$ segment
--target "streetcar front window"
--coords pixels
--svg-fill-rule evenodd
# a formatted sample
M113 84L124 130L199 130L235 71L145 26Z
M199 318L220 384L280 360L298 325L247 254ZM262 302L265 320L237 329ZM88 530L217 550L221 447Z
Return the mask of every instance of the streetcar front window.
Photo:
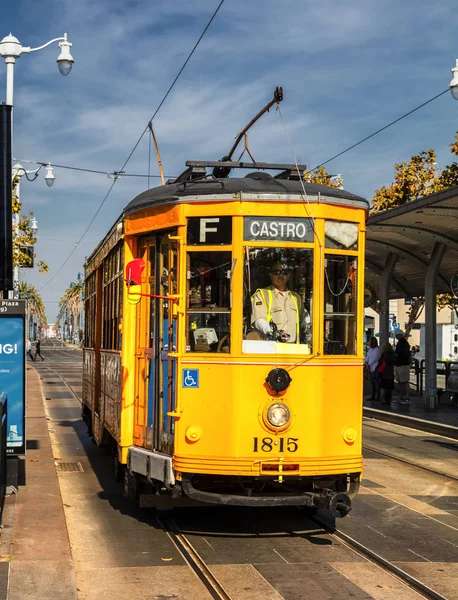
M330 249L351 250L358 250L358 227L357 223L339 221L335 220L325 220L325 247Z
M186 326L186 352L230 352L230 321L231 307L230 302L231 264L231 252L211 252L200 251L187 253L187 303Z
M325 260L325 277L324 312L325 316L324 325L324 353L336 355L349 354L357 354L356 340L357 328L357 261L355 256L335 255L327 254Z
M313 250L304 248L245 247L244 290L243 352L248 353L271 353L280 354L287 353L310 354L312 350L312 326L311 313L313 290Z

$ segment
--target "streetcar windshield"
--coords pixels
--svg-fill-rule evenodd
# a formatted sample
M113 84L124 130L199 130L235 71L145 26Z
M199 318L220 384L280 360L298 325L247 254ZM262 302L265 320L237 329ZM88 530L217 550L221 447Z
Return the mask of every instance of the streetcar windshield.
M244 310L243 333L243 351L247 353L279 354L286 353L308 354L312 352L312 317L311 312L313 292L313 250L303 248L250 247L245 247L244 280Z
M357 261L355 256L328 254L325 259L325 280L324 309L325 318L324 325L324 354L356 354L357 292Z

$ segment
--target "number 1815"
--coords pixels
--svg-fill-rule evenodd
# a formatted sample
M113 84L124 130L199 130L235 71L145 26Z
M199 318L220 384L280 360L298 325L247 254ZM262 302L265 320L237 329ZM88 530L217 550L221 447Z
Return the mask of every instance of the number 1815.
M274 439L270 437L266 437L262 438L254 437L253 440L253 452L271 452L277 445L279 452L284 452L286 451L292 453L296 452L298 449L298 438L285 438L281 437Z

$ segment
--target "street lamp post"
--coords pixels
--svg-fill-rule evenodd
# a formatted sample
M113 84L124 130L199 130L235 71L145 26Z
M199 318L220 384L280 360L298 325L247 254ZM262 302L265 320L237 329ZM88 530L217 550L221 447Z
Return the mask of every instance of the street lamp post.
M67 39L67 35L65 32L63 37L56 38L39 47L35 48L25 47L21 45L17 38L10 34L4 38L0 43L0 54L5 60L7 67L6 94L6 104L12 106L13 102L14 72L14 65L17 59L23 54L27 54L38 51L44 48L57 41L61 51L57 59L58 67L61 74L65 76L70 73L74 60L70 52L72 45Z
M453 77L449 85L452 96L455 100L458 100L458 59L456 59L456 66L450 70L452 71Z
M0 41L0 56L4 58L7 70L6 79L6 103L0 104L0 290L4 298L13 291L12 238L12 210L11 206L12 200L12 116L14 77L14 66L18 58L23 54L29 54L47 47L54 42L58 42L60 53L57 60L59 70L64 77L70 73L74 61L70 51L72 44L68 41L66 32L61 38L56 38L37 48L33 48L22 46L16 37L10 34ZM47 172L46 179L48 185L52 185L53 176L52 170Z

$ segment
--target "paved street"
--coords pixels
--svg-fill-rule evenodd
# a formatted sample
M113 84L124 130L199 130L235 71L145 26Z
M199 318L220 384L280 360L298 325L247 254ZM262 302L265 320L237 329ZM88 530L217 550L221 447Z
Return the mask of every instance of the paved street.
M18 492L14 530L19 536L13 545L10 579L10 600L28 597L62 599L101 600L119 597L152 598L210 598L209 592L192 571L153 512L139 510L122 496L122 487L112 479L112 457L92 442L80 417L81 373L82 351L53 344L43 346L43 360L29 365L29 390L39 383L44 399L43 419L52 445L52 453L47 455L45 435L38 444L29 437L27 486ZM297 509L256 509L204 507L173 512L173 519L232 598L239 600L294 600L307 597L328 599L349 596L359 599L418 598L416 593L330 536ZM365 427L365 480L350 516L338 522L338 528L452 600L458 597L458 482L446 477L456 473L458 443L386 423L367 421ZM42 503L33 498L34 488L34 468L41 473L50 468L49 481L56 480L56 467L61 496L54 512L50 510L49 500ZM385 451L444 474L438 475L381 455ZM33 574L39 560L45 568L40 577ZM28 509L36 515L35 521L25 522ZM35 407L28 417L36 420L40 413ZM51 579L54 568L59 568L59 579ZM65 519L58 522L60 510Z

